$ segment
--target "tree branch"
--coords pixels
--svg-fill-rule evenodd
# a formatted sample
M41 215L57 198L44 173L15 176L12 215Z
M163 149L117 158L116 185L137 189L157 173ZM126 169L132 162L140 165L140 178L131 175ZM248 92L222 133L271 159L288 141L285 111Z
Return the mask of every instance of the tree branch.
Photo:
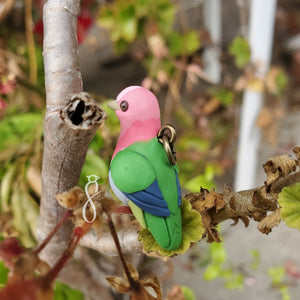
M57 202L55 198L56 194L70 189L77 184L85 158L88 145L95 132L105 118L105 114L90 97L87 93L82 93L82 82L79 64L76 30L80 0L48 0L44 6L43 18L44 22L44 61L47 104L44 127L44 152L42 170L42 191L40 215L38 230L39 240L43 240L59 220L65 211ZM52 265L62 253L69 243L72 231L72 225L70 221L64 224L47 246L41 253L41 258Z

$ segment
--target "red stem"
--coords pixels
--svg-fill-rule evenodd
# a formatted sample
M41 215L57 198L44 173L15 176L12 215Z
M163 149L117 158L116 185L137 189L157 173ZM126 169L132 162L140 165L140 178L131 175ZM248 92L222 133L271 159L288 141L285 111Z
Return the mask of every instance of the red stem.
M37 249L33 251L34 254L38 254L39 252L43 250L43 249L49 242L56 233L58 230L69 217L72 216L73 212L71 210L67 210L59 221L55 226L50 232L44 241L39 245Z
M134 280L131 275L124 257L122 251L121 247L114 224L109 214L107 214L107 219L108 225L118 252L124 271L127 277L129 283L132 288L133 288L136 286L136 282Z

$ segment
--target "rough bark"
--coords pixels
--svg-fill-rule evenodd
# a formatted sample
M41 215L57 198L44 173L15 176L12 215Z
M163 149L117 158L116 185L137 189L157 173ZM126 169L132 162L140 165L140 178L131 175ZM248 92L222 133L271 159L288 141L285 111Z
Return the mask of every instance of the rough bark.
M82 81L79 66L78 49L76 31L80 0L48 0L45 5L43 13L44 27L44 49L43 54L44 60L47 109L44 124L44 152L42 170L42 191L40 217L38 232L40 241L44 239L62 216L64 209L58 205L54 195L67 190L77 185L86 154L89 142L105 117L105 113L100 109L87 93L82 93ZM41 254L41 258L52 265L66 248L70 239L72 228L71 222L66 222Z

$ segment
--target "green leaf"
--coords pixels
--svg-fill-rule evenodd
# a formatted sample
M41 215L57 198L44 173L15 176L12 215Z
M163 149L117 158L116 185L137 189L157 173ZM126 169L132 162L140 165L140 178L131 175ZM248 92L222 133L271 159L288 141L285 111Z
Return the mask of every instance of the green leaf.
M4 212L8 212L9 210L9 205L12 188L12 184L15 178L15 176L17 168L17 164L15 164L9 166L7 171L4 175L1 182L0 191L0 211Z
M204 273L203 275L204 279L209 281L212 280L213 280L220 276L222 269L221 271L221 266L220 264L216 264L212 263L206 268Z
M291 298L289 291L287 286L284 285L279 288L282 298L282 300L290 300Z
M102 181L101 183L100 179L98 182L99 184L103 183L107 178L108 174L108 167L104 160L97 155L91 152L88 152L86 158L85 163L82 169L81 175L80 176L79 185L83 187L84 187L88 181L86 176L95 175L99 176Z
M144 229L140 230L139 235L139 239L143 246L145 250L151 254L151 252L155 252L164 257L169 257L178 254L182 254L186 252L190 247L190 243L198 241L201 239L204 232L205 231L202 222L201 215L197 211L192 209L191 204L186 200L182 198L182 204L181 208L182 216L182 228L183 236L181 246L176 250L166 250L160 247L154 239L152 235L148 229Z
M210 246L211 254L213 263L217 264L221 264L225 262L227 258L227 254L225 249L223 243L212 243Z
M238 274L234 273L231 277L226 280L225 285L224 283L225 288L230 289L235 289L242 290L244 287L244 278L242 274Z
M37 238L36 236L38 216L39 216L39 207L32 197L28 194L26 190L21 188L20 186L15 185L13 189L13 193L11 199L11 205L13 216L13 224L15 228L19 233L19 237L24 247L29 248L36 246L36 242Z
M4 286L5 286L6 282L7 284L9 270L4 266L4 262L2 261L0 261L0 288Z
M250 58L250 47L248 41L244 38L240 36L237 36L232 42L229 48L229 53L234 56L235 63L238 67L242 68L244 66L249 62Z
M277 95L281 95L284 91L287 86L288 82L288 77L286 73L281 69L280 70L277 75L275 79L277 90Z
M253 258L253 260L251 264L251 268L255 270L259 267L260 263L260 252L259 250L253 249L252 251L251 249L251 254Z
M277 285L281 283L284 276L285 276L286 272L285 268L281 266L276 266L278 267L272 267L268 270L268 274L272 280L272 284Z
M185 183L184 187L188 190L192 192L196 192L200 190L200 186L201 187L205 189L210 190L213 188L216 188L216 186L213 180L214 180L215 175L219 172L218 168L210 164L208 165L207 165L205 169L205 173L197 176Z
M196 300L196 297L192 289L186 286L181 286L181 289L183 293L185 300Z
M288 226L292 228L298 228L300 231L300 183L296 183L296 184L283 188L278 197L278 202L281 207L280 211L281 213L281 217L287 225Z
M169 45L170 53L175 56L182 54L183 44L183 39L181 35L178 32L174 31L169 35Z
M137 33L137 20L135 14L135 9L133 5L132 4L128 4L126 3L120 12L120 23L119 25L121 29L121 35L124 39L125 41L129 43L134 41L136 37Z
M224 89L217 90L213 90L211 93L211 94L214 98L218 99L218 100L222 105L227 106L231 105L233 103L234 97L233 92L229 90L222 88Z
M57 281L56 281L55 285L54 300L84 300L84 298L83 294L79 291L75 290L64 284Z
M0 122L0 151L6 150L8 147L11 151L20 147L21 143L27 142L32 140L34 136L33 132L42 126L42 115L38 113L28 113L24 114L15 115L11 117L5 118Z
M197 31L191 31L184 35L184 53L189 55L192 54L197 51L200 47L200 41L197 33L195 32Z

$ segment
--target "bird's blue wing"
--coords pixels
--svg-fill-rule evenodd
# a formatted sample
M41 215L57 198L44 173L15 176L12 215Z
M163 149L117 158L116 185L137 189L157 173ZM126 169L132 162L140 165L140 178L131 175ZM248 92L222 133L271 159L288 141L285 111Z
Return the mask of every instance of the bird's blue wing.
M115 186L129 199L140 208L151 214L162 217L166 217L170 215L168 205L164 198L160 188L158 184L155 171L150 161L140 153L126 149L124 149L117 154L112 161L111 166L111 176Z
M155 180L148 188L137 192L131 193L125 193L125 194L132 202L145 211L153 215L155 215L161 217L168 217L170 214L170 212L167 204L158 185L158 183L156 179Z

